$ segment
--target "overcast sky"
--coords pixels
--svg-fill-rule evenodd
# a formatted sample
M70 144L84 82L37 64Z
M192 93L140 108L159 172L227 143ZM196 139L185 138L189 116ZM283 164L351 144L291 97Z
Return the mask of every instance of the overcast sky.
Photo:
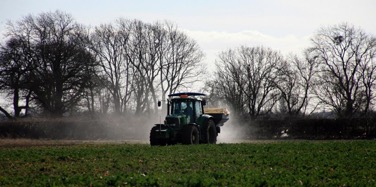
M77 22L87 25L96 26L102 23L110 23L119 18L138 19L148 23L167 20L174 23L189 36L197 41L206 56L204 63L212 64L219 52L242 45L251 46L265 46L281 52L286 55L290 53L301 54L304 48L310 47L310 37L320 28L346 22L361 28L369 34L376 35L376 0L370 0L147 0L72 0L0 0L0 34L4 32L5 25L8 20L13 21L21 20L25 16L29 14L37 15L42 12L49 12L59 10L71 14Z

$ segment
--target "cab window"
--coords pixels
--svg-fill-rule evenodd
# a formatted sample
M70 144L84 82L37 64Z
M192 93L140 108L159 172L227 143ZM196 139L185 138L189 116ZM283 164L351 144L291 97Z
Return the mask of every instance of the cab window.
M199 101L195 101L195 108L194 106L195 110L195 114L196 120L202 113L202 109L201 102Z

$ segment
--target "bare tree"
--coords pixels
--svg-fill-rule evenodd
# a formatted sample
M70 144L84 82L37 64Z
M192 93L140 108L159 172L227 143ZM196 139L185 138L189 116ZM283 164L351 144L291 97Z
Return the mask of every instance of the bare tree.
M95 28L95 30L91 38L91 48L94 52L99 62L100 62L102 78L105 78L105 84L108 90L112 96L112 102L114 105L114 112L118 114L122 113L127 108L126 106L131 94L130 89L130 79L129 64L125 56L126 49L128 46L129 36L129 32L123 28L123 24L125 24L126 20L119 20L116 26L109 24L105 24Z
M254 47L252 48L243 46L236 51L230 50L220 54L218 63L219 71L216 72L215 80L215 84L227 84L224 86L215 86L220 93L228 93L225 97L227 99L234 99L236 100L226 100L229 105L237 104L233 107L237 111L247 111L250 117L255 118L262 114L270 113L278 100L278 93L273 81L276 77L276 71L278 66L283 60L280 54L269 49L261 47ZM222 88L226 88L226 90L219 90Z
M159 85L156 82L159 74L161 74L162 68L160 65L161 57L160 53L163 52L162 46L165 33L161 24L145 24L145 36L146 52L144 55L144 60L142 64L141 68L144 73L144 77L149 89L153 103L153 111L157 111L158 107L157 102L157 90Z
M162 100L165 100L165 95L176 92L180 88L185 86L189 86L193 82L199 80L204 71L204 69L200 63L203 55L196 42L188 38L188 36L181 32L177 30L176 26L169 23L165 23L165 30L166 34L161 42L160 54L161 56L160 60L160 64L161 70L160 77L162 96Z
M107 78L102 75L98 73L100 68L95 68L97 69L92 70L90 81L88 82L88 86L84 94L85 96L83 105L87 107L89 114L94 115L98 112L100 113L107 114L110 101L110 99L112 97L108 97L112 94L106 93L106 90L108 93L107 85L111 84L107 82Z
M176 27L168 23L162 24L163 23L148 24L135 20L130 26L131 34L127 57L132 66L136 83L133 87L134 89L136 101L136 113L145 112L149 112L152 110L157 111L157 105L158 91L161 90L163 100L167 93L175 92L180 87L188 85L191 81L195 81L197 77L202 71L199 65L203 55L198 47L197 43L187 37L184 33L177 31Z
M153 63L148 64L147 59L148 48L148 44L146 40L146 27L144 23L137 20L129 22L131 23L125 26L129 29L130 33L130 39L126 54L125 54L127 59L131 65L132 70L133 74L133 79L132 90L134 91L135 109L136 114L140 114L146 111L150 111L149 94L150 85L148 79L154 77L149 75L155 75L155 72L147 72L155 68Z
M292 115L297 115L305 113L310 99L309 95L310 93L313 81L312 80L315 73L315 69L316 65L315 58L311 58L307 50L304 55L305 55L305 59L302 59L296 56L290 56L287 60L282 62L278 67L277 76L275 80L275 85L279 90L281 99L287 114ZM314 106L312 110L316 109Z
M222 60L221 56L220 59L216 64L216 68L217 67L215 72L214 79L206 82L206 87L210 88L210 96L217 98L221 100L231 108L232 114L236 115L241 116L247 115L247 111L246 106L244 102L245 96L242 90L234 79L239 76L236 74L238 73L237 68L231 65L232 60L229 62L225 59ZM228 52L224 52L220 55L224 58L227 57L227 59L232 59L234 58L234 51L230 50Z
M21 110L25 108L25 115L29 114L28 113L29 103L31 95L31 90L26 86L27 80L27 75L31 68L30 59L28 59L30 53L29 49L25 43L26 41L20 38L14 38L9 39L6 44L6 45L0 48L0 86L2 91L6 91L12 96L14 113L14 117L20 117ZM8 117L12 116L3 109L2 111L5 112ZM23 106L20 105L21 101L24 101L25 105Z
M374 88L374 78L376 46L376 41L374 37L368 35L363 31L348 24L341 24L331 27L323 28L312 38L313 46L310 50L318 57L320 72L318 75L318 81L316 91L317 97L325 104L332 107L340 116L352 116L357 113L367 113L372 97L372 91Z

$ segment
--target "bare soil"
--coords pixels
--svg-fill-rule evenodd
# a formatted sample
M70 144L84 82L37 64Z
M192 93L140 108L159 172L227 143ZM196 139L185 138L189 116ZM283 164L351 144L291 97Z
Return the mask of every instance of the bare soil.
M39 139L0 139L0 148L19 147L25 147L48 146L68 146L84 144L92 145L95 144L149 144L149 141L145 140L61 140ZM220 140L216 143L219 144L230 144L247 143L256 144L275 143L280 142L285 140L248 140L242 139L244 140L230 140L232 141Z
M147 144L150 142L139 140L57 140L37 139L0 139L0 148L5 147L24 147L45 146L66 146L82 144Z

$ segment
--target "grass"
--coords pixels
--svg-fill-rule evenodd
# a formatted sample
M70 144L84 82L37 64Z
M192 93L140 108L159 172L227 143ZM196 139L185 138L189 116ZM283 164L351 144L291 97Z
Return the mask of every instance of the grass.
M282 141L282 142L247 144L228 144L187 146L179 145L164 147L151 147L147 145L112 144L86 144L66 146L42 146L30 147L0 148L0 186L251 186L367 186L376 186L376 141Z

